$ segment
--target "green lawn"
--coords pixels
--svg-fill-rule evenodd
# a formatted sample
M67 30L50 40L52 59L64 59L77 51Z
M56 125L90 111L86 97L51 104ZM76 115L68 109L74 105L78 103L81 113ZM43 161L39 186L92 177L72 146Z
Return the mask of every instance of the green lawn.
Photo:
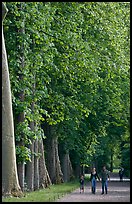
M54 185L50 186L50 190L49 188L43 189L37 191L31 192L26 192L24 197L18 198L14 197L10 198L2 198L2 202L52 202L56 200L61 197L67 193L69 193L74 190L74 189L79 188L79 181L77 180L73 182L70 182L59 184Z
M113 173L118 173L120 169L113 169Z

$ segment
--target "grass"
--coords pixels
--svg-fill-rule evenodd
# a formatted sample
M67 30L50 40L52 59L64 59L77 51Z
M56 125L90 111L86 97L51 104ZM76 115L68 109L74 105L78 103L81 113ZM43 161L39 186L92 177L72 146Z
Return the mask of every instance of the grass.
M118 173L120 169L113 169L113 173Z
M53 202L57 200L59 198L65 195L66 194L71 192L77 188L79 188L79 181L77 180L74 181L60 184L52 185L51 184L50 188L43 189L32 192L25 192L25 193L24 197L19 198L15 197L12 197L2 198L2 202Z

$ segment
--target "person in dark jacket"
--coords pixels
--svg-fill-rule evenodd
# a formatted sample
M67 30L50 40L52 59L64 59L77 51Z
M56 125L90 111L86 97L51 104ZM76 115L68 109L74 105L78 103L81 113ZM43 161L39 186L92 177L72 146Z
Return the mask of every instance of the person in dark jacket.
M103 168L101 172L102 188L102 193L100 194L104 194L104 188L105 190L106 195L108 191L108 177L110 181L110 176L109 172L106 168L106 166L103 166Z
M100 179L96 170L96 168L93 168L90 176L90 179L92 187L92 193L95 194L96 190L96 185L97 177L99 181Z
M124 168L121 168L119 171L120 182L121 181L123 181L124 172Z

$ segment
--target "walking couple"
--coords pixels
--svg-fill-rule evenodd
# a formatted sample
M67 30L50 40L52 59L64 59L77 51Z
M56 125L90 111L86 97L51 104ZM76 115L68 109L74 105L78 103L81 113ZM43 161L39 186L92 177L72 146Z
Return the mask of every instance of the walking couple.
M108 190L108 177L110 181L110 177L109 172L106 168L107 167L103 166L101 173L102 190L102 193L100 194L104 194L104 189L106 194L107 194ZM92 193L95 194L96 190L96 184L97 178L100 182L100 178L96 170L96 168L93 168L91 174L90 178L92 189Z

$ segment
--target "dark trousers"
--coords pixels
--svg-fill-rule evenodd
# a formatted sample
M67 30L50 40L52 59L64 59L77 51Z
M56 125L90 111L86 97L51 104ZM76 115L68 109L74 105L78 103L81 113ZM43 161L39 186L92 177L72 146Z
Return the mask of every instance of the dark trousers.
M102 180L102 193L104 193L104 188L106 193L107 194L108 185L108 181L106 180Z
M123 175L120 175L120 181L123 181Z

